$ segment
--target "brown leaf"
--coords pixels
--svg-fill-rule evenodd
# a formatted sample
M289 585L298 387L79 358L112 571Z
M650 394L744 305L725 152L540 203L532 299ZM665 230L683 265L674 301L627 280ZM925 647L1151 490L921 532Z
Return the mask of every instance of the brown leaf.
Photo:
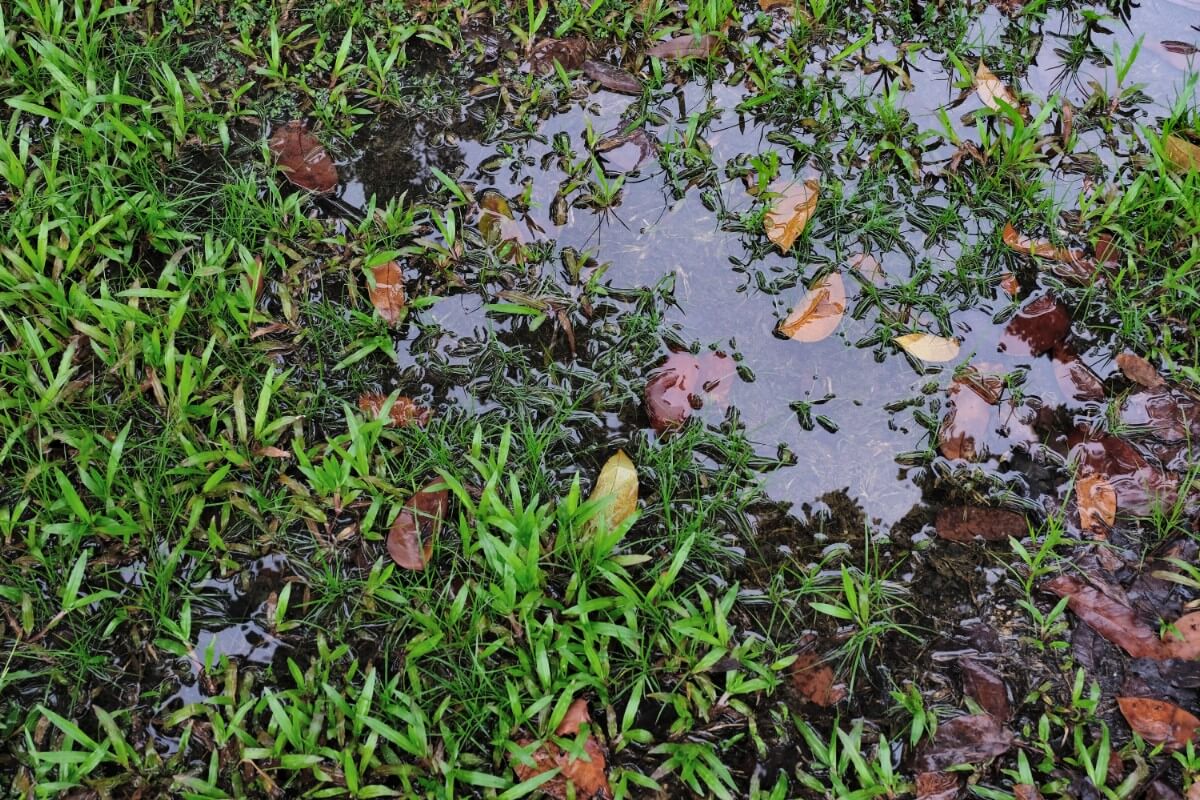
M714 34L706 34L698 37L691 34L684 34L668 40L658 42L646 50L646 54L650 56L667 59L681 59L689 57L707 57L717 48L720 39Z
M1020 107L1011 90L980 60L975 77L975 89L982 102L988 107L994 110L1000 110L1000 101L1015 109Z
M1200 612L1192 612L1181 617L1173 623L1174 631L1168 631L1164 636L1164 645L1171 657L1188 661L1200 660Z
M584 74L591 80L595 81L605 88L616 92L637 95L642 93L643 85L639 78L623 69L598 60L588 60L583 63Z
M844 282L839 273L833 272L824 277L805 293L787 318L780 325L778 329L781 334L800 342L817 342L829 336L841 322L846 305L846 296Z
M1069 348L1061 344L1053 350L1053 367L1056 379L1065 399L1079 401L1097 401L1105 399L1104 387L1098 376Z
M1055 272L1063 277L1069 278L1082 283L1090 283L1096 272L1096 265L1083 251L1057 246L1046 239L1034 240L1018 232L1011 223L1006 223L1002 233L1002 240L1009 248L1026 255L1030 255L1055 261L1059 266L1054 268Z
M643 128L637 128L632 131L601 139L594 145L594 151L602 156L608 172L627 173L635 170L647 159L658 154L659 142Z
M1060 138L1065 147L1070 140L1073 128L1074 108L1069 102L1063 101L1060 114L1060 129L1059 127Z
M1165 386L1166 382L1147 360L1133 353L1124 352L1115 356L1117 365L1126 378L1144 387L1152 389Z
M977 507L949 507L941 510L937 516L935 524L936 532L940 538L958 542L969 542L979 539L986 541L1005 541L1011 537L1019 540L1029 534L1029 527L1024 515L1006 509Z
M406 301L406 294L403 281L403 273L398 263L393 260L372 268L374 283L369 289L370 300L380 316L388 325L395 325L401 320Z
M319 140L307 131L302 121L293 120L281 127L273 134L268 143L269 149L275 157L278 166L292 184L317 194L326 194L334 191L340 181L336 167Z
M810 702L823 707L833 706L846 697L846 688L843 684L837 683L834 671L828 664L819 663L820 659L815 653L807 652L798 656L791 669L794 686L798 692Z
M1167 750L1183 750L1190 741L1200 744L1197 730L1200 726L1200 719L1184 709L1164 701L1135 697L1118 697L1117 700L1122 713L1131 728L1147 742L1154 745L1163 744Z
M790 250L796 239L802 232L817 208L820 185L815 179L809 179L802 182L779 183L773 184L770 190L779 196L764 218L765 231L768 237L785 254Z
M1052 295L1046 294L1031 300L1007 324L999 340L999 346L1002 351L1015 356L1039 356L1052 350L1064 341L1071 329L1071 318L1065 306L1057 302Z
M1075 486L1079 512L1081 529L1102 534L1112 527L1116 519L1117 497L1115 490L1104 478L1094 475L1078 478Z
M623 450L619 450L604 463L588 501L606 498L610 501L601 513L608 530L614 529L637 510L639 485L636 467Z
M645 390L645 406L652 426L660 435L680 428L694 411L702 408L707 397L722 405L726 402L736 369L731 359L723 353L715 352L706 353L699 358L687 352L671 353L665 362L652 373Z
M523 242L524 235L515 218L508 200L503 194L493 189L487 189L479 194L479 203L481 211L478 228L487 240L502 242Z
M1007 721L1011 716L1011 708L1008 697L1007 685L995 670L973 659L960 660L963 677L963 687L964 693L974 699L982 709L1000 721Z
M1173 134L1167 136L1163 143L1165 156L1168 166L1179 172L1184 172L1200 170L1200 147L1181 137Z
M1186 800L1200 800L1200 777L1195 777L1188 791Z
M432 556L433 543L439 531L448 506L448 494L446 489L432 489L439 483L435 481L428 484L412 496L405 504L390 528L386 543L389 554L397 565L410 570L423 570Z
M1079 476L1098 475L1108 481L1116 493L1118 508L1131 515L1147 515L1159 504L1172 504L1178 492L1178 482L1174 477L1148 462L1126 439L1106 434L1098 435L1081 426L1067 435L1068 457L1077 462ZM1135 409L1122 408L1122 420L1139 419L1134 413Z
M1011 273L1003 273L1000 283L1001 288L1010 296L1014 297L1018 296L1020 292L1020 284L1016 276Z
M1044 800L1037 787L1031 784L1018 784L1013 787L1014 795L1014 800Z
M861 253L850 257L847 265L864 280L878 287L884 287L887 282L887 275L879 261L871 255L865 253Z
M778 8L794 8L795 4L795 0L759 0L760 9L766 13Z
M578 69L583 65L587 55L588 43L585 38L576 37L562 40L547 38L537 43L532 49L528 58L529 69L536 74L544 75L553 72L556 61L565 70L570 71Z
M959 800L959 779L955 774L944 772L922 772L917 775L916 788L916 800Z
M1099 635L1122 648L1133 658L1149 658L1161 660L1170 657L1168 649L1153 630L1143 622L1130 607L1073 577L1065 575L1060 575L1046 582L1042 587L1058 596L1068 598L1068 607Z
M523 782L557 767L561 773L540 786L539 791L556 800L565 800L569 796L568 783L574 784L575 791L574 796L580 800L607 800L613 796L607 779L605 754L601 744L589 733L584 743L585 758L574 759L554 741L546 741L532 755L534 765L514 761L513 767L519 781ZM590 723L586 701L576 699L569 708L562 722L556 730L556 735L562 737L575 737L583 723ZM530 744L530 740L521 740L516 743L525 748Z
M1008 751L1014 742L1014 735L990 714L960 716L938 725L933 744L920 760L921 769L925 771L940 771L955 765L979 763L989 760Z
M402 427L412 424L424 425L429 421L431 414L430 409L417 405L410 397L398 396L392 405L389 414L389 424ZM374 419L379 417L387 399L385 395L377 393L364 393L358 397L358 406L364 415Z

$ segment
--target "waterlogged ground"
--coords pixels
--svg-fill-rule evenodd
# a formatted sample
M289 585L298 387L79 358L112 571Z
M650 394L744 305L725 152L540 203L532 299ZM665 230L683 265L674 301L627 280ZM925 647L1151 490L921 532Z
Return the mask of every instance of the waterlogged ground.
M532 35L526 11L429 3L347 21L317 9L219 9L146 27L144 38L179 36L192 128L154 162L178 237L138 220L124 266L101 246L80 255L35 226L49 192L26 175L42 173L67 101L36 97L30 64L10 58L4 215L6 482L1 573L0 769L13 796L130 797L344 796L1197 798L1200 629L1195 440L1200 436L1196 83L1200 6L1180 0L1137 4L639 4L555 5ZM8 37L10 48L95 35L106 21L58 30L21 4ZM617 538L576 506L587 495L609 497ZM370 82L388 41L405 54ZM70 287L74 299L40 300L45 283ZM65 401L32 392L47 383L69 387ZM392 394L391 425L372 421Z

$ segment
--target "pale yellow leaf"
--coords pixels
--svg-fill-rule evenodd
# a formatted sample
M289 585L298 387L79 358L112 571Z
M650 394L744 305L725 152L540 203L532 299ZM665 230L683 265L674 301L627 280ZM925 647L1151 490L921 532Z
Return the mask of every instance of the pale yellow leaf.
M781 333L795 340L803 342L817 342L831 335L842 319L846 305L846 296L844 282L839 273L833 272L826 276L807 291L788 317L778 328Z
M636 511L639 487L636 467L623 450L619 451L608 459L602 468L589 499L612 498L600 512L610 530L616 527Z
M1164 141L1164 152L1168 165L1176 171L1184 172L1196 170L1200 170L1200 147L1176 135L1168 135Z
M952 360L959 354L960 346L957 340L924 333L914 333L895 337L894 342L916 358L932 362L943 362Z
M1011 91L981 60L975 75L975 89L981 100L986 106L994 110L1000 110L999 100L1013 108L1018 108L1018 103Z
M772 208L765 216L764 225L768 238L777 245L782 253L787 253L812 216L816 209L819 197L819 182L813 179L800 182L792 182L782 186L776 185L771 188L778 196Z

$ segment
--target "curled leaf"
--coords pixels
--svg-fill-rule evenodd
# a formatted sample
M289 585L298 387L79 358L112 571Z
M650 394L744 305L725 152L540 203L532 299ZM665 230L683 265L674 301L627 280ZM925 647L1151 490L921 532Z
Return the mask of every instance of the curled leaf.
M846 305L846 296L843 278L836 271L824 277L805 293L787 318L780 325L778 329L780 333L797 341L806 342L817 342L831 335L842 319Z
M269 149L275 157L277 165L292 184L317 194L333 193L340 181L336 167L319 140L308 131L302 121L292 120L273 133L268 143Z
M400 321L406 302L406 294L403 281L403 274L398 262L390 261L372 268L373 284L369 290L370 299L380 317L391 326Z
M988 107L994 110L1001 110L1000 101L1014 109L1018 107L1018 103L1011 90L980 60L975 76L975 89L982 102Z
M433 543L439 531L448 506L448 494L446 489L434 489L438 482L428 484L412 496L405 504L390 528L386 543L389 554L398 566L411 570L423 570L432 556Z
M942 337L926 333L913 333L895 337L893 341L911 355L922 360L932 362L944 362L952 360L958 356L960 348L959 342L954 339Z
M815 179L809 179L802 182L793 182L782 185L776 185L771 188L778 196L771 209L764 218L764 225L768 238L777 245L781 253L787 253L805 227L817 208L820 185Z
M1192 741L1200 746L1200 739L1197 735L1197 730L1200 726L1200 719L1186 710L1165 701L1136 697L1118 697L1117 701L1123 715L1131 728L1147 742L1154 745L1162 745L1169 750L1184 750Z
M614 529L637 510L639 486L636 467L622 449L610 457L603 466L588 501L609 498L609 502L600 514L605 521L608 530Z

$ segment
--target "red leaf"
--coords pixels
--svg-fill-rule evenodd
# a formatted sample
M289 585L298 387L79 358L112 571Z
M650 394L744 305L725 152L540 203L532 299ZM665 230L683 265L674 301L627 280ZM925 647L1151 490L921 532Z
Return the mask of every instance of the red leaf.
M1169 750L1183 750L1190 741L1200 744L1197 730L1200 726L1200 719L1184 709L1164 701L1134 697L1118 697L1117 700L1123 715L1131 728L1147 742L1155 745L1162 744Z
M397 565L409 570L423 570L432 556L433 542L438 533L448 505L448 492L444 489L436 490L432 489L438 482L428 484L410 498L392 524L386 543L389 554Z
M969 542L979 539L986 541L1005 541L1011 537L1019 540L1028 534L1029 528L1024 515L1004 509L977 507L948 507L940 511L936 519L935 526L938 536L944 539L960 542Z
M337 169L319 140L307 131L302 121L294 120L284 125L273 134L268 143L270 151L274 154L278 166L290 182L299 187L318 194L326 194L335 190L339 182Z

